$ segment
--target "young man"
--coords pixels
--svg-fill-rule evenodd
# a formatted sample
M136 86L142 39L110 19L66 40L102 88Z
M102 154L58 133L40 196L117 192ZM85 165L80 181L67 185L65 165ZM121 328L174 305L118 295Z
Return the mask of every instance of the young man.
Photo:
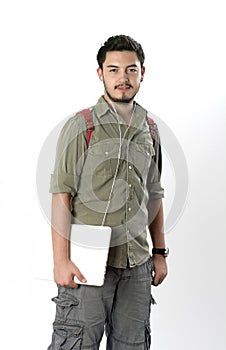
M134 101L145 73L143 48L136 41L126 35L118 35L108 39L100 49L97 56L98 66L97 73L104 86L104 94L95 106L89 108L94 125L91 140L87 146L87 126L83 113L78 113L67 121L61 132L58 142L55 168L51 180L50 192L52 193L52 227L54 270L54 279L58 286L58 296L52 299L56 304L56 316L53 326L54 330L49 350L68 349L98 349L105 329L107 337L107 349L125 350L134 349L150 349L150 328L151 284L157 286L163 281L167 274L166 258L167 254L164 237L163 224L163 209L162 204L163 190L160 183L161 167L161 148L157 125L152 126L152 136L147 120L147 111ZM70 260L68 238L71 222L86 224L112 226L112 234L104 285L100 287L76 284L74 280L75 275L83 284L86 280L76 263ZM153 247L151 258L147 239L147 225L149 229Z

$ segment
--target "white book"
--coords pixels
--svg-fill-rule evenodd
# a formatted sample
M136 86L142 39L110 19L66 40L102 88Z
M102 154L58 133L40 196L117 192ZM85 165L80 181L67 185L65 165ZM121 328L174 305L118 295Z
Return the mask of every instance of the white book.
M109 250L111 234L111 228L107 226L81 225L79 224L71 224L70 243L70 257L71 259L79 269L86 279L87 283L83 283L78 280L76 276L74 278L75 282L79 284L100 286L103 285L106 270L108 254Z

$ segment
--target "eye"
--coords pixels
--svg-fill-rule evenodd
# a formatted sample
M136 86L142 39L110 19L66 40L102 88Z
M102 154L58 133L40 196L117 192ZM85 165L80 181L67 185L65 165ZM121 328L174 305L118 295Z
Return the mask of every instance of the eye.
M135 68L129 68L129 72L132 73L137 73L137 69Z
M109 69L109 72L114 73L118 72L117 71L117 69L116 68L113 68Z

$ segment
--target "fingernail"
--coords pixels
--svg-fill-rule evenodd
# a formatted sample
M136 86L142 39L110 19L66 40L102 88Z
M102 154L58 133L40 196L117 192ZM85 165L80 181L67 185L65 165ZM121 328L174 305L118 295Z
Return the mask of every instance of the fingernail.
M87 281L84 277L82 280L83 283L86 283Z

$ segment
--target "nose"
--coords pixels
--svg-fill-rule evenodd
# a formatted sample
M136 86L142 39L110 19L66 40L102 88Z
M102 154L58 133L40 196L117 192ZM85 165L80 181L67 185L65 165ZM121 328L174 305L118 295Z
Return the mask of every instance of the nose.
M122 69L120 72L120 80L119 78L120 82L128 82L129 78L128 80L128 75L126 70Z

